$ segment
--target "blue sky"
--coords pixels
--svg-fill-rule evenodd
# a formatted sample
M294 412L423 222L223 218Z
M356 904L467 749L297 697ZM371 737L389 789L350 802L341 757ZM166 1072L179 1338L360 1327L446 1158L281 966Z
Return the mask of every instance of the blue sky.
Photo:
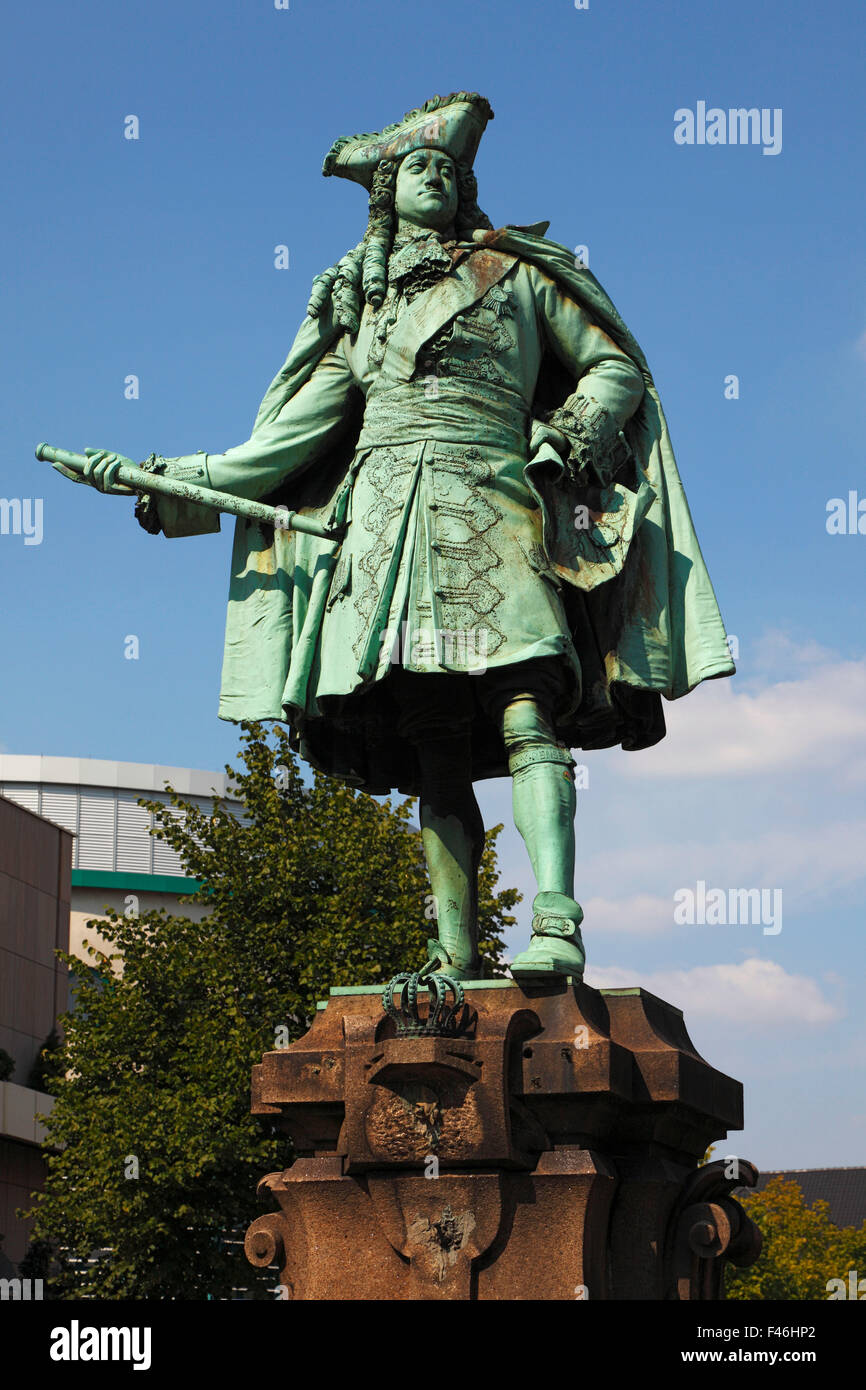
M863 195L862 10L853 3L640 3L454 4L251 3L47 4L7 12L2 82L6 208L0 229L7 329L3 336L4 421L0 497L42 500L42 543L2 534L0 743L7 752L89 756L218 769L236 753L236 730L216 718L231 533L172 543L139 530L128 502L73 487L32 457L36 442L113 448L135 457L227 448L247 438L258 403L302 319L312 276L357 242L365 225L364 193L346 181L321 179L321 159L335 137L382 126L435 92L481 90L496 110L476 160L481 203L495 224L550 219L550 237L589 248L589 262L646 351L661 393L696 525L729 632L739 639L739 674L668 707L669 737L651 752L586 754L590 785L580 793L578 896L585 905L591 983L641 983L682 1006L699 1051L747 1085L747 1130L721 1146L768 1167L862 1164L866 1137L863 915L866 759L866 656L862 610L866 535L828 535L827 500L866 492L863 464L866 298L862 257ZM783 927L675 925L672 894L697 884L783 890ZM675 144L675 110L706 106L782 109L782 147ZM515 950L527 935L532 886L524 851L509 827L502 841L508 879L526 892ZM487 821L508 819L509 786L497 782L481 789ZM124 117L138 115L140 139L124 140ZM289 246L290 269L274 269L275 245ZM139 660L123 658L126 635L140 638ZM140 399L123 398L127 375L139 376ZM725 399L725 377L739 377L739 399Z

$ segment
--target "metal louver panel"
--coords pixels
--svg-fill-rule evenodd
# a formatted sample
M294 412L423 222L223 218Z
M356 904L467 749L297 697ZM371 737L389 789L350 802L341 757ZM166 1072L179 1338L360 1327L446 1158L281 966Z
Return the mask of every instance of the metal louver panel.
M151 873L154 843L148 831L152 823L151 811L137 805L136 793L123 791L117 794L117 838L116 869L121 872L125 870L142 873Z
M79 790L53 786L44 786L42 790L40 814L51 821L64 827L77 837L79 830ZM72 868L79 868L79 850L78 837L73 842Z
M0 795L37 814L40 814L39 801L39 786L29 786L14 784L8 785L0 784Z
M184 870L179 855L166 841L154 839L153 846L153 873L158 874L169 874L184 875ZM183 812L176 808L171 807L168 812L174 820L183 819Z
M46 786L42 790L41 815L57 824L62 826L74 834L78 833L79 796L77 790Z
M110 789L92 788L82 788L80 792L80 814L78 867L82 869L100 869L113 870L115 866L115 831L116 793Z

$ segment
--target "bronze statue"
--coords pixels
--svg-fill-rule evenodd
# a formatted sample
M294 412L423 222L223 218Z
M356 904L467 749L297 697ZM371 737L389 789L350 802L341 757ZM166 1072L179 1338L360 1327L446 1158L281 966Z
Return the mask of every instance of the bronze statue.
M208 489L279 508L237 517L219 715L287 721L300 754L319 769L377 795L395 789L420 797L420 823L439 925L430 960L456 979L477 979L477 871L485 836L472 782L511 773L515 823L527 846L537 884L530 944L510 965L518 981L583 976L582 910L574 896L574 748L646 748L665 736L661 697L679 698L704 679L733 673L724 627L690 519L660 404L644 355L595 278L568 248L545 238L546 224L495 229L479 207L472 162L492 111L483 96L462 92L434 98L381 132L336 141L323 173L352 179L369 191L369 226L361 243L315 281L308 312L285 363L264 396L250 440L223 453L147 460L150 491L121 455L89 450L85 478L103 491L139 492L136 514L147 531L180 537L219 529L219 517L200 490Z

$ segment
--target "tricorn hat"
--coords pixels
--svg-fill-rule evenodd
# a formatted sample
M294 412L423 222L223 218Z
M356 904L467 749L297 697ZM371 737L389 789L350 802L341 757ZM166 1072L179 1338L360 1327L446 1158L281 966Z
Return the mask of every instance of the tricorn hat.
M458 163L466 167L472 166L485 127L494 114L487 100L476 93L456 92L444 97L434 96L421 107L407 113L401 121L386 127L382 131L341 138L334 143L323 162L323 174L349 178L371 189L377 165L384 159L399 159L417 148L437 148L446 151Z

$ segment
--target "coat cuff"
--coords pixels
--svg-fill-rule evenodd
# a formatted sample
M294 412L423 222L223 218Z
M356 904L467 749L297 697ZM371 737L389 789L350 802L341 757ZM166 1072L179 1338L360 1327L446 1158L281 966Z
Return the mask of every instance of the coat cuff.
M220 513L211 508L168 496L144 492L139 494L134 513L141 526L150 534L158 534L161 530L168 538L214 533L220 531ZM152 453L140 466L145 471L208 488L212 486L207 467L207 456L203 451L193 455L168 459Z
M558 431L567 440L568 452L564 462L575 484L585 484L592 481L605 488L615 477L625 463L633 457L633 452L611 412L591 396L575 392L560 406L545 416L545 423Z

